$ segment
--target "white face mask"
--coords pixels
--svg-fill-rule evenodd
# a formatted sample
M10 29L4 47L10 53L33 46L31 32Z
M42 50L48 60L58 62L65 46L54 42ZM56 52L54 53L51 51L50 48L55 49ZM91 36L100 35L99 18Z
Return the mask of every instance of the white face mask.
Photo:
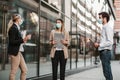
M57 23L56 26L57 29L61 28L62 24L61 26L61 23Z
M104 23L102 21L102 19L98 19L98 23L100 24Z
M22 25L23 21L22 18L19 23L19 25Z

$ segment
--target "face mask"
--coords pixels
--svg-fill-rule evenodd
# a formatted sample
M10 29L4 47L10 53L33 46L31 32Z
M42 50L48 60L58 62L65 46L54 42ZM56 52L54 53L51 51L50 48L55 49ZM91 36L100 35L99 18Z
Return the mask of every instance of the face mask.
M57 29L61 28L62 24L61 26L61 23L58 23L56 24L56 28L59 28Z
M23 21L24 20L20 20L19 25L22 25Z
M102 19L98 19L98 23L101 24L102 24Z

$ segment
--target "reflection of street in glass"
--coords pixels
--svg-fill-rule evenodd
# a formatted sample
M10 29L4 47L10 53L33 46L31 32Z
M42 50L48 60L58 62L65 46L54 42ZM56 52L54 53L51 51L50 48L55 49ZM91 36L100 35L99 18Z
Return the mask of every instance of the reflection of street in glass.
M115 50L116 52L116 54L120 54L120 44L119 42L116 46Z
M32 43L25 43L26 46L36 46L36 44Z

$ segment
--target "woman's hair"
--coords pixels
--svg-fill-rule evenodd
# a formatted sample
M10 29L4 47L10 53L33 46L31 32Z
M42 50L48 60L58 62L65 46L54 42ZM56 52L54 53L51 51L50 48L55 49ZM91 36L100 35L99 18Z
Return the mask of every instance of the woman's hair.
M7 36L8 34L9 30L12 26L13 24L13 20L12 19L8 22L7 29Z
M57 18L59 19L56 19L56 23L58 20L61 21L62 25L61 30L61 32L64 32L65 31L64 22L61 18Z
M12 26L15 21L16 23L17 18L18 19L22 17L18 14L14 14L13 13L12 18L8 23L7 28L7 35L9 31L9 30Z
M12 17L13 22L17 22L15 21L20 18L22 17L18 14L13 14Z

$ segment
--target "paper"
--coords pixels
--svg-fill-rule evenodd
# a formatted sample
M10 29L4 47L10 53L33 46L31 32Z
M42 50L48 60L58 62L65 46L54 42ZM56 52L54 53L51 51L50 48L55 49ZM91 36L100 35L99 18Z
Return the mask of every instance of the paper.
M27 35L28 40L32 39L31 38L31 34Z
M56 48L63 48L64 45L61 43L61 40L65 39L64 38L64 34L62 33L54 33L54 41L58 42L54 45Z
M24 39L26 35L26 30L22 30L24 31L21 31L22 38ZM19 51L24 52L24 48L23 47L24 43L23 42L20 46Z
M22 31L21 32L22 38L24 39L26 35L26 30Z

